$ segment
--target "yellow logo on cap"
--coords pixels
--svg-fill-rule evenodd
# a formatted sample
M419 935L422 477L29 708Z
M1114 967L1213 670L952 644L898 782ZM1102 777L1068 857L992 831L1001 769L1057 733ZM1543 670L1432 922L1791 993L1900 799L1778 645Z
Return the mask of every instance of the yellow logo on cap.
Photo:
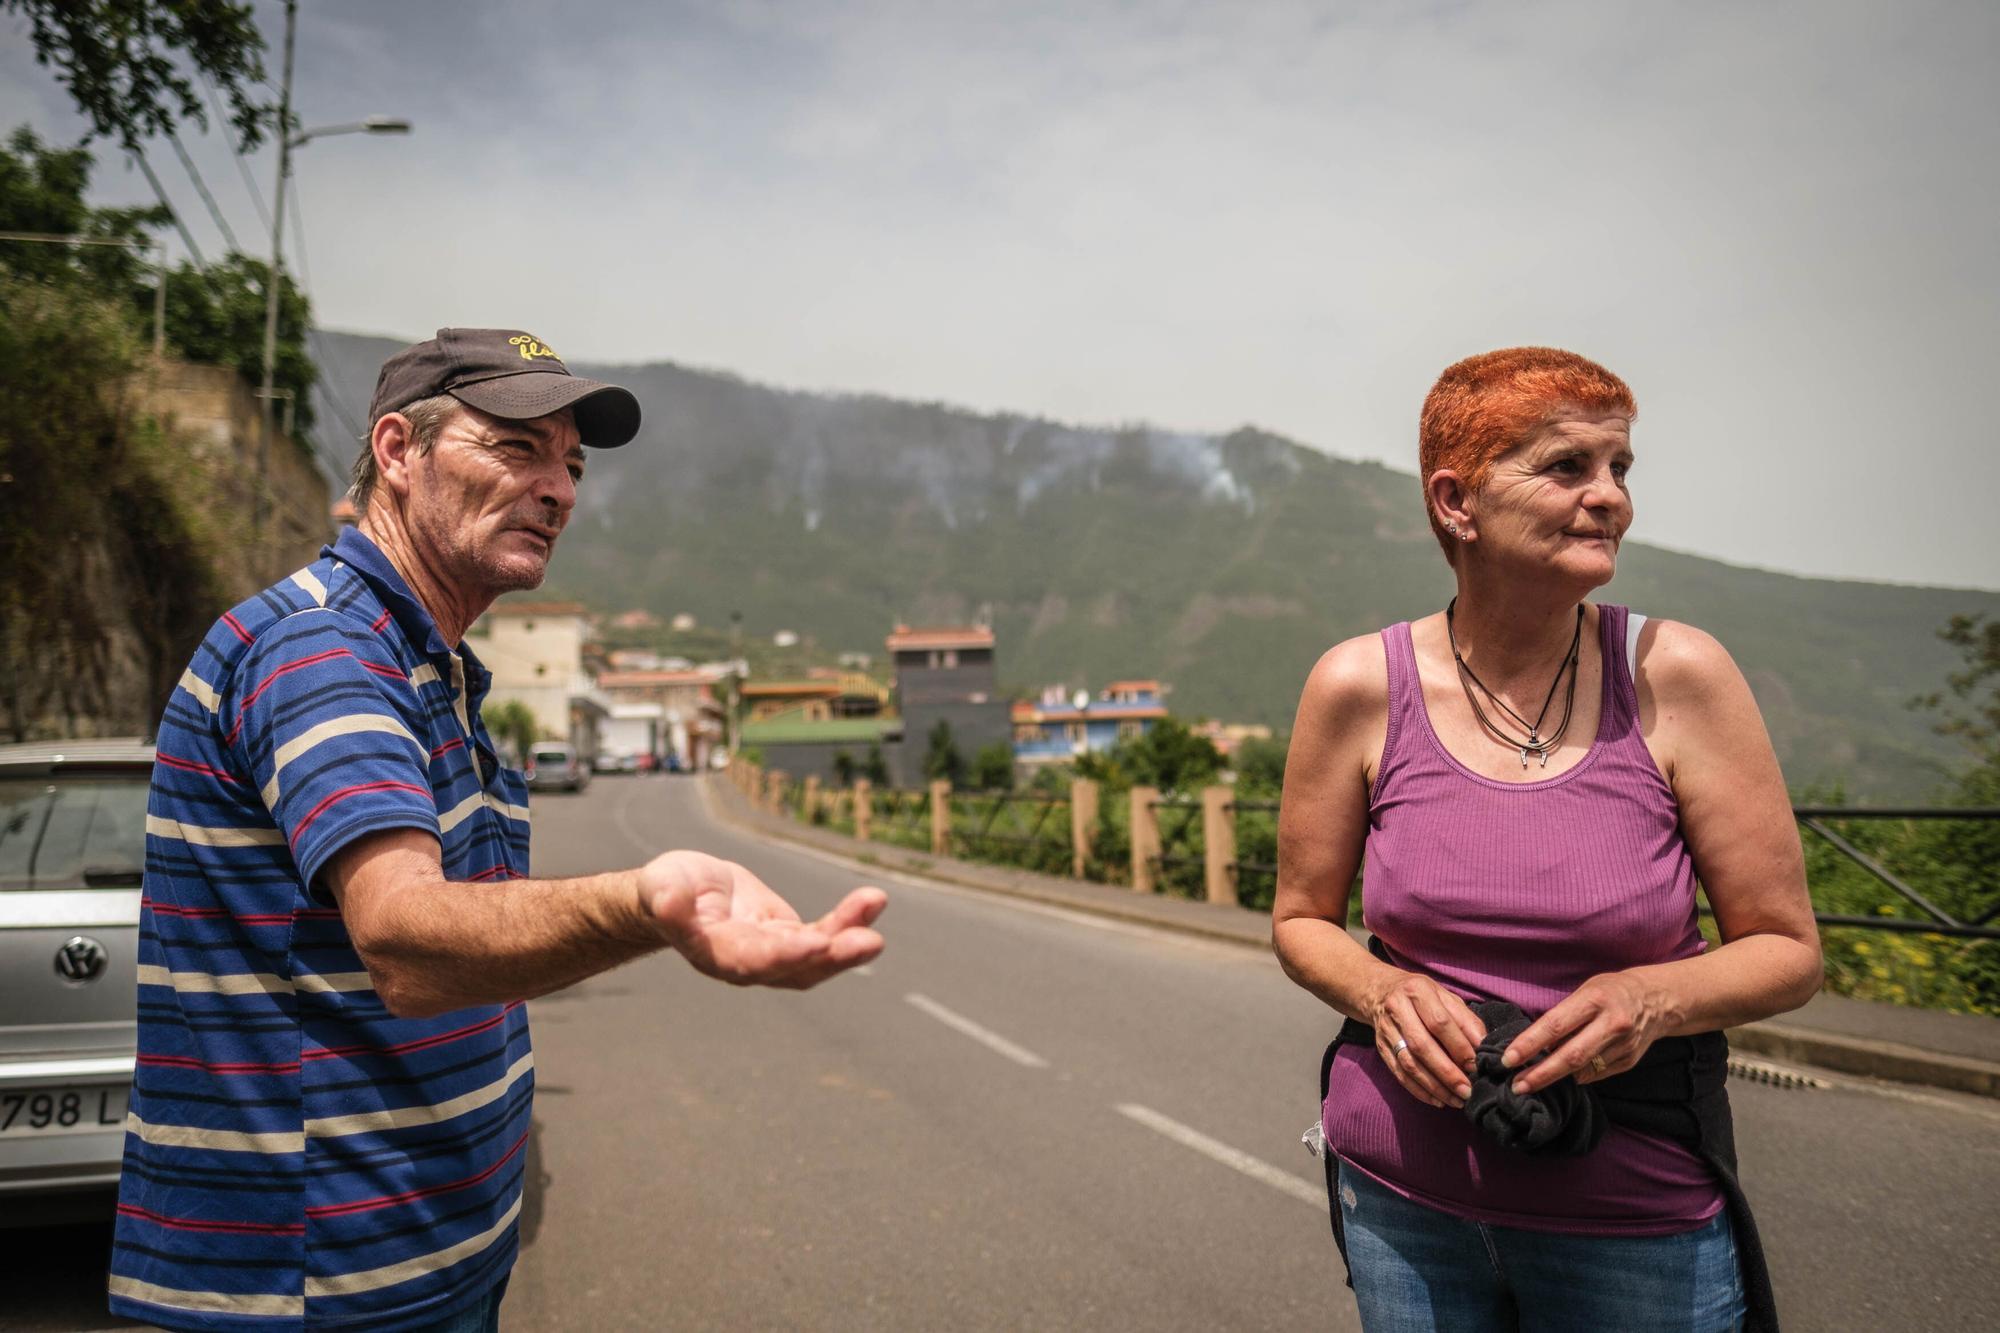
M526 335L517 335L509 339L509 344L518 347L523 360L543 357L560 360L558 354L550 347Z

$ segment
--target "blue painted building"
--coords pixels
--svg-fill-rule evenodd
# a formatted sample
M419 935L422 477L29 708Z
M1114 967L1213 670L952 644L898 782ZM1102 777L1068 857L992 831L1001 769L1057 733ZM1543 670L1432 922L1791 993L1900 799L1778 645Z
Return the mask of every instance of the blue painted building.
M1074 761L1079 756L1107 751L1123 739L1141 737L1169 713L1161 700L1165 691L1157 680L1123 680L1110 683L1094 699L1084 690L1067 697L1061 686L1045 689L1038 700L1015 702L1011 714L1016 764L1028 766Z

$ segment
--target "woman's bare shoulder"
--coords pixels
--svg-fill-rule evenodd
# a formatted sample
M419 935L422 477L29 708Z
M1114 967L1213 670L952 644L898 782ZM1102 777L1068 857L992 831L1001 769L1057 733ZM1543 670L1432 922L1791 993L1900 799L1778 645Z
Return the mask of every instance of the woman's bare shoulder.
M1641 630L1632 667L1636 685L1663 703L1699 704L1744 687L1742 674L1730 654L1714 636L1692 625L1672 620L1649 619Z
M1380 634L1368 634L1346 640L1328 649L1314 665L1301 696L1299 724L1313 723L1340 725L1386 709L1388 693L1386 651Z

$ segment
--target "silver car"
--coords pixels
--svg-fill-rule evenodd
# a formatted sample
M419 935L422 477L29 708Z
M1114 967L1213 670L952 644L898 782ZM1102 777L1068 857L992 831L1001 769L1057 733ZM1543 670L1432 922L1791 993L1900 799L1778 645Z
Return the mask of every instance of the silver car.
M145 855L146 809L154 749L135 740L0 745L0 1226L46 1223L62 1216L108 1216L120 1166L136 1044L136 946Z

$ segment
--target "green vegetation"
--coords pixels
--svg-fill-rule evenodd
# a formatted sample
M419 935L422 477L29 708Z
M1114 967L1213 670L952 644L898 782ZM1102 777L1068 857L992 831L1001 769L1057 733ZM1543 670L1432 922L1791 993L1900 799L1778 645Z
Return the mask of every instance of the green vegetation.
M1141 736L1124 738L1108 751L1080 756L1076 764L1077 775L1101 782L1107 792L1123 792L1136 785L1153 786L1164 792L1190 792L1214 780L1222 767L1222 756L1206 738L1194 735L1185 723L1171 717L1159 720Z
M269 266L265 261L233 253L199 271L184 263L169 273L166 309L166 337L174 354L194 363L235 367L246 384L261 387L263 334ZM285 273L280 296L278 335L274 350L273 388L290 394L294 438L305 439L316 423L311 390L318 377L317 367L304 346L311 316L306 296ZM287 411L281 403L277 419L282 423Z
M861 776L867 778L872 786L885 787L889 785L891 777L886 757L879 743L875 743L870 745L861 767Z
M549 591L726 626L732 609L744 613L744 652L786 627L833 651L881 652L892 624L968 621L990 607L1003 689L1142 674L1172 681L1177 714L1287 726L1311 664L1331 644L1443 606L1449 577L1425 522L1414 478L1382 466L1344 461L1252 429L1197 443L1142 430L1101 430L868 397L791 393L672 365L619 366L615 375L645 401L659 447L610 451L594 462L583 512L566 535ZM2000 614L2000 594L1800 579L1626 543L1620 577L1602 596L1704 627L1726 644L1753 684L1794 787L1839 782L1859 800L1919 800L1950 776L1954 750L1901 706L1912 694L1935 687L1951 660L1931 631L1953 612ZM327 334L327 373L365 400L390 342ZM696 660L727 655L726 631L714 651L682 653Z
M1003 792L1011 790L1014 784L1014 764L1012 747L1005 742L995 742L981 748L973 757L970 773L971 786L978 791Z
M226 478L216 465L127 408L125 387L144 365L143 329L153 307L149 275L131 250L0 242L0 365L0 545L0 708L10 735L76 734L79 729L150 730L189 655L214 616L250 588L229 589L218 570L248 542L244 516L223 499ZM24 128L0 146L0 229L138 240L161 219L151 210L91 208L85 201L93 161L85 149L50 149ZM195 318L205 294L218 309L238 295L229 285L251 270L233 268L206 278L177 273L186 301L169 305L169 334L197 341ZM288 352L301 394L314 370L299 350L308 311L294 292ZM204 346L213 352L228 340L212 329Z
M1977 1013L2000 1014L2000 942L1830 926L1823 929L1829 989L1860 997ZM2000 819L1904 821L1826 821L1831 829L1956 920L1978 924L2000 923ZM1957 614L1939 632L1939 638L1957 651L1961 665L1946 676L1946 689L1918 697L1914 704L1936 715L1938 733L1961 740L1972 761L1945 791L1944 806L2000 808L2000 619ZM1817 835L1806 831L1803 844L1816 908L1826 913L1922 919L1921 913ZM1808 793L1806 803L1837 804L1840 797Z
M948 721L941 719L933 726L927 737L927 749L924 765L925 776L932 781L945 780L955 787L964 786L967 771L966 762L956 743L952 729Z
M28 17L38 63L53 69L96 136L107 136L130 148L151 137L170 134L188 120L207 127L209 113L186 73L189 65L228 101L240 149L255 148L276 120L274 107L252 97L251 88L264 81L263 44L250 4L216 0L180 0L168 5L145 0L0 0L0 11Z
M508 700L503 702L489 701L482 710L482 718L488 731L495 740L510 747L517 762L523 762L539 736L538 724L533 712L523 701Z

